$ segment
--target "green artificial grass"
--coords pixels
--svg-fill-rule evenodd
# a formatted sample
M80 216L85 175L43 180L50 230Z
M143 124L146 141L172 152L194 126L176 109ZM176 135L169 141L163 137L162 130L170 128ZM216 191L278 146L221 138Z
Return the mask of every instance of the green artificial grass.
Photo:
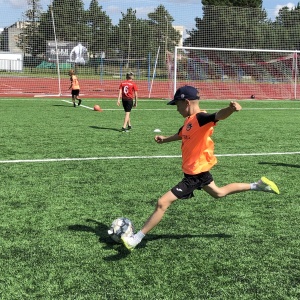
M60 99L0 99L1 106L0 163L1 170L0 193L0 299L214 299L223 300L246 299L295 300L300 298L299 183L299 169L300 101L240 101L244 110L218 123L213 136L218 163L211 171L218 186L233 182L253 182L265 175L277 183L281 191L280 195L256 192L235 194L216 201L203 191L195 191L195 197L189 200L178 200L170 207L161 223L152 231L131 254L121 246L113 242L107 234L107 229L115 218L125 216L132 220L138 231L153 211L158 198L182 179L179 142L159 145L154 142L154 129L159 128L164 136L174 134L181 127L183 120L174 107L166 106L166 101L141 100L131 114L133 130L128 133L120 133L124 115L123 109L117 107L115 99L108 100L90 99L82 103L89 108L98 103L104 111L100 113L81 106L76 108ZM201 107L211 113L227 105L228 101L203 101Z

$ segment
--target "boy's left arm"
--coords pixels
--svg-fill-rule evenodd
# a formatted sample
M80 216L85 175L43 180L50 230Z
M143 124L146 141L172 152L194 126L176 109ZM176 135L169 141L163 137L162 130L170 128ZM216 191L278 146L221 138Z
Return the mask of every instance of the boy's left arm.
M137 91L135 91L135 98L134 103L134 107L137 107L138 97Z
M223 120L229 117L233 112L237 112L241 110L242 108L240 104L234 101L231 101L228 107L222 109L217 112L216 115L215 119L218 120Z

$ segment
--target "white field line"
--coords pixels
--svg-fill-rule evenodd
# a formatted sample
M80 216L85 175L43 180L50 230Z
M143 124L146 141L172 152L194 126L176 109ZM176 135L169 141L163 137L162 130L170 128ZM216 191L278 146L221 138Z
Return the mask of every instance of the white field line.
M180 155L159 155L157 156L119 156L97 157L75 158L63 158L35 159L13 160L0 160L1 165L2 164L7 163L40 163L55 162L76 161L80 161L103 160L116 160L121 159L119 160L128 159L149 159L172 158L179 158L182 156ZM253 156L258 156L291 155L296 155L300 154L300 150L299 152L287 152L255 153L251 153L229 154L216 154L217 157L230 157Z
M80 107L86 108L91 110L95 110L91 107L87 106L81 104ZM61 100L64 102L72 104L74 103L71 101L65 100Z
M242 110L289 110L300 109L300 107L298 108L246 108ZM134 108L134 110L151 111L172 111L177 109L167 108L156 108L147 109L143 108L141 109L137 108ZM123 110L123 108L115 108L103 109L101 106L102 110L111 111ZM81 104L80 106L91 110L95 110L91 107L87 106ZM60 100L62 101L70 104L74 104L70 101L66 100ZM204 109L206 110L210 110L217 111L220 109L218 108L213 109L209 108L211 109ZM110 102L113 100L105 100ZM101 102L103 101L102 99Z

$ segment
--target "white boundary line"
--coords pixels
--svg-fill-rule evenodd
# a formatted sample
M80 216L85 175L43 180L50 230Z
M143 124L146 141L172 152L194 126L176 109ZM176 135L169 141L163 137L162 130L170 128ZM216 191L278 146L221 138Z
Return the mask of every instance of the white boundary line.
M298 108L243 108L243 110L295 110L299 109L300 111L300 107ZM134 108L134 110L151 111L174 111L174 109L166 108L150 108L146 109L144 108L140 109L138 108ZM123 108L107 108L104 110L108 111L114 111L123 110ZM91 110L94 110L94 108L87 106L81 104L80 106ZM204 110L211 110L216 111L220 109L218 108L210 108ZM73 102L66 100L60 100L62 101L71 104L73 104ZM106 100L109 101L113 101L111 100ZM100 101L102 101L101 99ZM103 110L105 109L101 109Z
M94 110L94 108L87 106L81 104L80 107L82 107L92 110ZM66 100L60 100L67 103L73 104L73 102Z
M56 158L44 159L35 159L13 160L0 160L1 165L2 164L7 163L35 163L54 162L77 161L81 161L102 160L106 160L129 159L147 159L170 158L181 158L181 155L160 155L156 156L120 156L98 157L76 158L60 158L54 159ZM217 157L230 157L253 156L258 156L291 155L296 155L300 154L300 150L299 152L287 152L255 153L251 153L229 154L216 154Z

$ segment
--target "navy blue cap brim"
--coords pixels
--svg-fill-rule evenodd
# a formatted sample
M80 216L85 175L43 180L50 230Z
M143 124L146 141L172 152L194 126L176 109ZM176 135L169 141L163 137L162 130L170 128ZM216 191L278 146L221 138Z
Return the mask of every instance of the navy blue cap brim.
M168 105L176 105L176 101L179 101L177 100L173 100L175 99L171 100L171 101L166 104Z

